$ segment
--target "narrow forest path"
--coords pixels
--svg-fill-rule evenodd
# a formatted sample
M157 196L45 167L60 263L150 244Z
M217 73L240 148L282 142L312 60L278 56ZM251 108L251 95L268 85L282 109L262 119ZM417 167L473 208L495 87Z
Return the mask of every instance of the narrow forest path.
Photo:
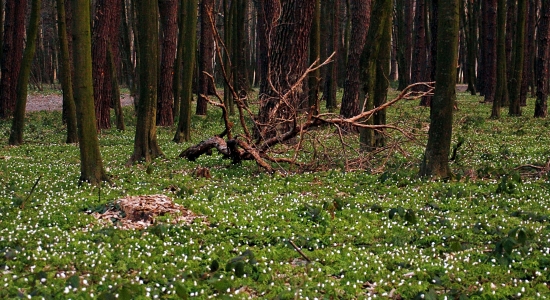
M62 109L62 95L55 94L45 95L37 94L33 93L28 96L27 101L26 112L39 111L48 111L46 110L54 111ZM133 105L133 98L128 94L121 94L121 102L123 106Z

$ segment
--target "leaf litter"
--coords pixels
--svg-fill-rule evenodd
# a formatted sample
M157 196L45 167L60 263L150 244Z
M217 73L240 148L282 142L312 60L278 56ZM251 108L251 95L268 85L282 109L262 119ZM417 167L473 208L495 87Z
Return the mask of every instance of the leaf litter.
M139 230L144 229L156 223L157 217L170 215L170 221L174 224L189 224L193 223L195 219L200 219L204 222L207 222L206 217L197 215L192 211L176 203L166 195L158 194L152 195L128 196L117 200L113 203L107 205L103 211L94 211L90 214L102 223L107 224L114 224L120 229L126 230L137 229Z

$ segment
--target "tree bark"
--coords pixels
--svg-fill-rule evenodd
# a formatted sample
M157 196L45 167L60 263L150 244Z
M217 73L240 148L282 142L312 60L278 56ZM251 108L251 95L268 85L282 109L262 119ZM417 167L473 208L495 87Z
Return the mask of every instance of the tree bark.
M436 74L436 81L435 94L431 103L430 116L430 127L428 135L428 142L426 148L422 165L420 171L420 176L448 177L450 173L449 161L450 147L452 132L453 107L456 97L456 63L458 56L459 12L459 0L441 1L439 8L438 43Z
M17 83L17 98L16 105L9 141L9 145L21 145L23 142L23 135L27 97L27 92L32 62L35 54L40 17L41 0L32 0L29 26L27 29L27 42L22 61L19 75Z
M193 72L195 65L195 60L196 42L185 42L182 46L182 57L183 61L182 74L182 79L181 83L182 87L181 96L181 107L179 113L179 119L177 129L173 141L177 143L181 143L190 139L191 115L191 103L193 96L192 88L193 78ZM198 0L184 0L182 3L182 20L183 26L180 28L184 29L182 33L180 33L180 41L196 41L197 17Z
M16 86L19 75L24 46L24 41L23 37L25 33L25 15L27 7L27 0L7 0L5 6L5 15L3 45L2 49L1 66L0 93L0 119L5 119L11 116L14 111L16 102Z
M351 13L352 25L351 34L353 37L350 41L350 46L348 54L347 70L346 79L344 85L344 93L342 99L340 114L341 115L347 118L357 115L360 112L359 107L361 98L359 100L361 82L360 73L360 60L363 49L369 28L370 22L371 0L351 0Z
M178 4L178 0L159 0L158 2L161 21L162 35L162 47L160 80L159 82L157 126L171 126L174 122L173 108L174 102L173 86L174 74L174 68L177 46L177 40L178 26L177 22Z
M156 0L136 0L139 45L140 69L139 68L140 88L140 94L137 115L137 122L133 153L128 161L127 165L131 165L135 162L142 161L149 163L155 158L163 155L157 141L156 132L156 115L158 88L159 56L158 8Z
M201 32L199 48L199 70L198 97L196 111L197 115L207 115L207 105L208 103L207 98L209 94L211 83L210 79L206 73L213 75L214 36L214 33L210 21L210 17L214 17L213 13L214 11L214 0L202 0L200 6L200 23L201 27L200 34Z
M520 89L520 106L526 106L529 88L533 79L533 69L534 63L533 59L535 51L535 43L536 39L535 34L535 29L537 16L537 8L535 0L525 0L529 2L527 9L526 29L524 40L524 53L523 74Z
M320 61L321 57L321 0L316 0L315 4L315 8L312 25L310 36L309 55L309 61L311 65L316 59ZM308 104L309 108L314 107L316 112L318 112L320 108L319 99L319 91L320 79L321 73L319 69L315 71L310 73L308 79Z
M303 82L297 82L304 72L304 62L307 58L307 52L310 32L315 4L315 0L281 0L281 13L271 42L268 78L267 82L271 82L272 88L266 87L260 90L260 103L259 116L260 138L264 139L275 136L277 132L290 130L293 125L292 119L295 115Z
M109 181L105 172L99 148L99 140L98 140L94 105L92 71L92 65L90 15L90 4L88 0L75 0L72 2L73 22L72 30L73 38L73 61L74 69L79 71L75 72L74 81L74 97L76 108L80 154L80 163L81 169L80 182L86 181L93 185L99 185L101 181Z
M411 82L413 83L426 81L427 50L426 31L426 13L425 0L416 0L415 14L414 25L414 48L412 61Z
M538 47L536 61L536 81L537 85L535 109L534 116L540 118L546 117L548 113L547 102L549 85L548 78L550 75L549 69L550 43L550 0L541 0L542 3L540 13L540 19L537 31Z
M336 94L338 87L337 83L338 71L339 41L340 37L339 20L338 16L339 6L339 0L331 0L326 2L328 14L331 17L326 21L329 29L327 36L328 41L326 42L327 50L327 54L330 55L335 52L337 52L332 62L328 65L324 81L324 88L323 97L326 102L326 107L328 110L332 110L336 108Z
M517 11L518 17L517 19L514 40L514 46L512 55L513 61L511 76L509 83L509 99L510 97L509 115L514 116L521 116L520 95L520 86L522 81L523 73L524 51L525 25L527 9L526 1L518 1Z
M71 60L69 46L69 41L67 35L67 24L65 0L57 0L58 28L58 35L60 47L60 52L61 82L63 93L63 113L67 126L67 132L66 143L74 143L78 142L76 111L74 100L73 85L73 73L71 69Z
M478 18L479 2L476 0L467 0L467 9L468 11L466 16L467 18L466 40L467 56L467 75L468 91L473 95L477 95L476 78L476 63L478 47L478 31Z
M485 47L480 51L484 51L484 65L485 77L484 102L488 103L493 102L495 97L497 65L496 51L497 49L497 43L496 39L497 33L496 25L497 21L497 0L485 0L485 10L483 13L483 17L486 22L486 27L484 39L485 39Z
M508 102L508 92L506 74L506 23L506 0L498 0L497 17L497 72L495 96L493 103L491 118L496 119L500 118L500 111L503 104Z
M412 35L413 5L413 1L405 0L396 0L395 4L396 6L395 13L396 11L396 24L397 32L396 36L397 48L398 70L398 90L402 90L408 86L411 82L410 73L411 69L412 41Z

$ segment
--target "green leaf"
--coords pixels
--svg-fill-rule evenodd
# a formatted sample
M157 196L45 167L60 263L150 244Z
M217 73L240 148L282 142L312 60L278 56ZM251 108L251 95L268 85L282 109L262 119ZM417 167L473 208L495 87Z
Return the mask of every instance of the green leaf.
M240 278L244 276L245 272L244 267L245 269L245 263L242 261L240 261L236 263L235 268L235 275Z
M393 219L396 213L398 212L396 208L392 208L391 210L390 208L389 215L389 219Z
M78 275L72 275L74 276L69 277L66 282L66 286L70 286L77 289L80 287L80 279Z
M416 215L412 209L408 209L405 214L405 220L410 223L412 224L416 224L417 223L417 219Z
M462 246L461 246L460 242L456 241L452 241L450 245L451 251L456 252L458 252L462 250Z
M215 272L218 271L220 266L219 267L219 262L217 260L213 260L211 264L210 263L210 268L211 272Z
M521 244L525 244L527 240L527 235L524 229L522 228L518 230L517 235L517 241Z
M177 296L181 299L188 299L189 297L189 292L186 287L182 284L181 283L177 283L175 287L176 293Z

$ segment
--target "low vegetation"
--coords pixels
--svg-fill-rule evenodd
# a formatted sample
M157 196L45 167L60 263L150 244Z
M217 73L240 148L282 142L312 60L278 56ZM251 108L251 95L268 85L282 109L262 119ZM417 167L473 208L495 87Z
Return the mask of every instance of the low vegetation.
M201 298L328 299L368 298L419 299L492 299L541 298L549 296L550 238L550 149L549 120L532 119L533 98L529 100L523 117L504 117L499 120L489 120L491 105L480 104L477 97L460 94L454 124L452 168L454 177L441 181L417 178L417 173L425 145L429 112L412 102L404 102L389 110L388 120L417 128L417 141L401 144L402 149L361 170L346 172L349 163L342 157L333 158L330 168L323 168L323 157L318 158L321 171L313 172L282 164L272 176L249 160L233 166L219 155L203 156L192 162L177 157L182 150L222 131L221 113L213 107L206 118L193 117L193 141L179 145L171 142L175 128L158 128L159 143L166 156L148 165L124 166L132 152L135 118L127 107L127 131L107 130L100 134L101 150L112 183L96 188L84 184L79 186L79 153L77 145L65 145L60 111L30 113L25 133L25 144L19 147L7 147L10 121L0 122L0 244L0 298L29 297L87 299ZM115 217L110 223L93 217L116 206L117 199L140 195L165 195L200 217L189 223L178 223L176 215L157 216L147 228L124 230ZM340 153L340 141L333 129L323 129L313 139L322 140L322 134L331 133L323 153ZM300 156L311 161L312 151L303 151ZM348 136L350 143L358 139Z

